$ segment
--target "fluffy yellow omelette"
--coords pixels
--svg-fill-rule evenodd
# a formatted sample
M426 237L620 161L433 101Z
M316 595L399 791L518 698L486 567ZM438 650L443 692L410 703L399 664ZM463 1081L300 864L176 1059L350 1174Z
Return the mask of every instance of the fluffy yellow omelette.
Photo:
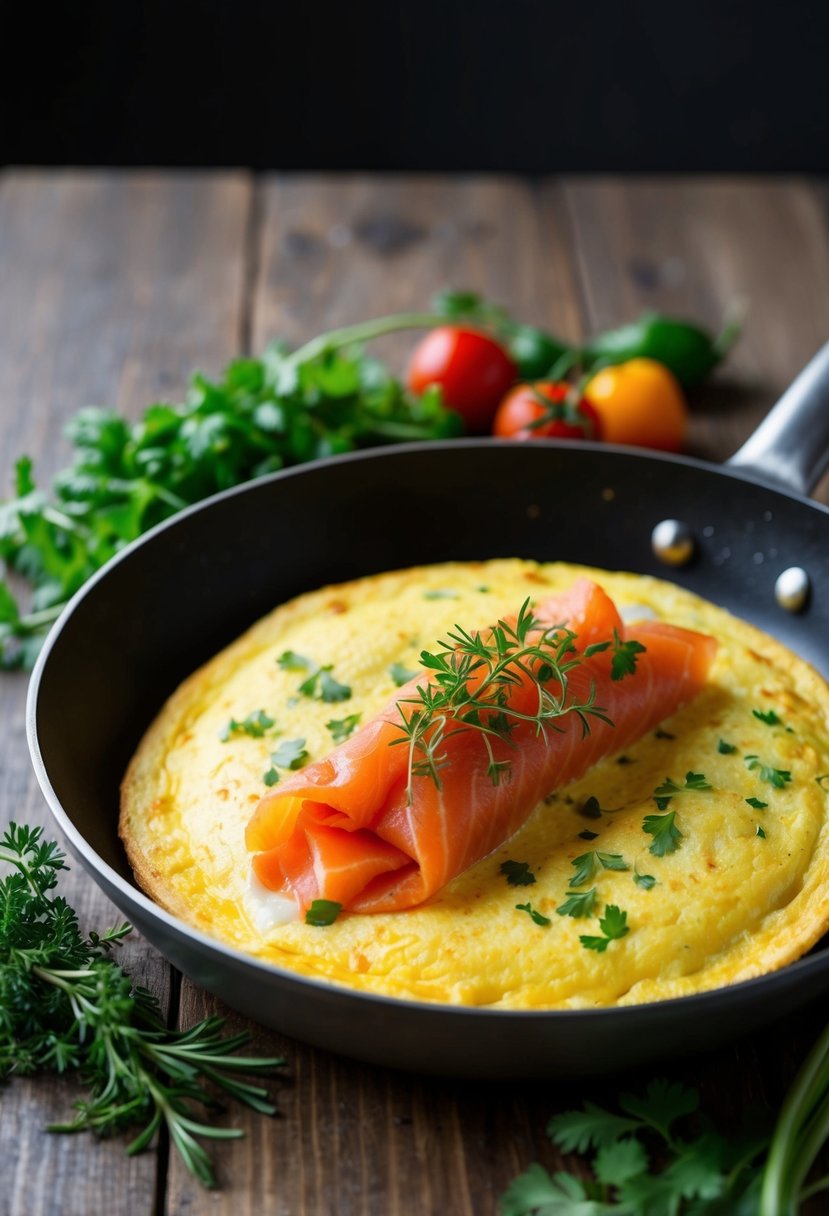
M542 565L518 559L434 566L389 573L315 591L279 607L187 680L166 703L142 741L122 784L121 834L139 882L160 904L203 932L281 968L375 994L426 1001L517 1009L585 1008L659 1000L717 987L779 968L807 951L829 926L829 687L811 667L774 639L712 604L663 580L558 563ZM327 927L269 921L267 898L251 884L244 829L266 787L265 775L303 751L303 763L325 756L356 714L365 723L393 696L397 682L419 669L418 657L457 623L474 630L516 610L528 595L537 601L585 576L599 582L626 615L650 615L715 636L720 646L706 688L661 727L541 803L518 833L419 907L392 914L343 915ZM575 917L563 910L582 856L593 851L621 859L624 869L609 869L593 858L594 876L576 890L597 889L591 915ZM642 821L658 811L653 792L668 779L684 788L669 804L679 836L663 856ZM627 932L600 951L586 947L581 937L602 937L600 918L609 904L626 913ZM322 700L319 683L300 691L307 674L289 653L328 668L343 701ZM536 882L512 886L500 868L506 860L527 863ZM687 773L702 774L710 789L684 789ZM516 905L528 903L549 922L540 924Z

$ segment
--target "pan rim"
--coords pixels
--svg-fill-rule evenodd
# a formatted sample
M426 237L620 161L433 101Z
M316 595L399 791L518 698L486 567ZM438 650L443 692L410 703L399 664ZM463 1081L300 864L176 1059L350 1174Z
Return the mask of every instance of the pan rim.
M369 1006L403 1011L420 1016L485 1019L542 1023L563 1026L575 1020L581 1025L610 1018L639 1020L644 1016L671 1017L679 1007L692 1015L711 1005L720 1010L732 1001L738 1004L772 988L796 983L799 976L824 971L829 965L829 951L805 956L781 968L734 983L683 996L632 1004L579 1009L512 1009L489 1006L467 1006L394 997L362 991L334 981L299 974L240 951L194 928L150 899L137 885L126 880L93 848L63 806L51 782L40 747L37 718L40 687L50 655L75 611L102 579L137 550L197 512L209 510L231 498L265 486L338 465L420 453L498 448L515 451L515 441L486 438L464 438L390 445L322 458L230 487L181 510L131 542L94 573L71 598L47 636L29 680L25 713L27 743L36 779L54 820L94 880L101 879L128 903L136 904L144 915L197 946L202 953L215 953L237 967L250 968L263 977L273 976L329 999L346 998ZM757 473L715 464L697 457L592 441L533 440L533 449L600 453L615 458L640 458L649 463L672 464L751 485L807 507L829 518L829 506L769 483Z

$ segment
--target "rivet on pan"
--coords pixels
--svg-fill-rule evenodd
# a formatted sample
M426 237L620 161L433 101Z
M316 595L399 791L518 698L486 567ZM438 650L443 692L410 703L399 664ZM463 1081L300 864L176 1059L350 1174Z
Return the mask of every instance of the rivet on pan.
M808 573L802 567L794 566L786 569L778 577L775 584L775 597L779 606L788 611L794 613L798 612L804 607L809 596L811 585Z
M686 565L694 555L695 543L692 533L686 524L681 521L673 519L666 519L657 524L652 532L651 541L653 552L665 565L678 566Z

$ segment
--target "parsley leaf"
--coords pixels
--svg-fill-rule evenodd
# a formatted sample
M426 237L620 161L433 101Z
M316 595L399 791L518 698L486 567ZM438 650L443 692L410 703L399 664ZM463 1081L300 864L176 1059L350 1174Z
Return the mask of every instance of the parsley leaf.
M615 682L635 673L638 654L645 653L646 647L634 639L627 641L622 641L617 631L614 628L613 651L611 666L611 677Z
M326 727L330 733L334 742L337 743L344 741L350 736L359 724L361 719L361 713L355 713L341 720L331 720L326 723Z
M400 662L394 662L389 669L389 673L396 687L401 687L407 683L418 674L418 670L410 670L405 667Z
M592 916L597 896L597 891L595 887L583 892L571 891L566 892L567 898L556 910L557 914L574 918L588 917Z
M675 825L675 811L666 814L645 816L642 826L644 832L653 836L653 841L649 847L649 852L656 856L661 857L676 851L683 836L681 832Z
M782 725L782 720L774 709L764 711L753 709L751 714L762 722L770 726L777 725Z
M687 791L704 791L712 788L703 774L690 771L686 773L684 785L680 786L669 776L654 792L653 797L660 812L666 810L672 798Z
M586 841L591 841L599 838L599 833L597 833L586 829L578 833L578 837Z
M285 651L278 657L277 662L282 669L291 672L309 672L318 670L315 663L312 660L293 651Z
M515 906L516 910L524 911L528 914L535 924L543 927L548 926L552 923L550 919L535 909L529 901L525 904L520 904Z
M275 721L266 714L263 709L251 713L241 721L231 718L220 734L220 740L227 743L233 735L244 734L254 738L262 738L266 731L274 727Z
M756 836L765 839L766 837L766 833L764 829L761 825L757 825L756 830Z
M342 904L338 902L324 899L317 899L312 901L305 915L305 923L312 926L321 927L331 925L337 918L342 909Z
M457 599L457 593L449 589L434 589L423 593L423 599L428 600Z
M733 754L737 751L737 747L734 745L729 743L722 739L720 739L718 745L718 753L724 755Z
M757 755L752 754L745 757L746 766L751 771L758 771L760 779L776 788L781 789L791 781L791 773L787 770L777 769L764 763Z
M274 765L291 770L300 769L307 759L309 754L305 748L305 738L299 738L292 740L284 740L271 755L271 759Z
M263 781L266 786L270 788L279 782L280 778L280 775L275 767L272 765L263 775Z
M499 1216L531 1216L534 1212L542 1216L601 1216L610 1209L589 1199L584 1184L572 1175L562 1171L551 1177L547 1170L539 1164L533 1164L522 1174L512 1180L500 1201Z
M753 796L745 799L745 802L754 809L759 810L767 809L769 804Z
M616 905L606 905L604 916L599 919L599 926L602 933L601 937L597 936L583 935L579 939L584 948L594 950L601 953L606 950L611 941L621 939L630 931L627 922L627 912L622 910Z
M576 872L570 882L570 887L578 887L583 885L597 874L599 868L617 871L624 871L629 869L622 856L593 850L583 854L574 859L571 863Z
M642 874L636 871L633 876L634 881L637 885L646 890L650 890L658 883L654 876L647 874Z
M307 672L306 679L300 683L298 690L302 695L312 699L316 697L326 703L334 703L349 699L353 693L351 687L337 681L331 674L333 665L320 666L313 660L292 651L286 651L277 659L278 665L289 672Z
M499 866L499 872L506 877L508 884L514 886L527 886L532 885L536 882L536 878L527 862L520 862L508 859Z
M353 693L351 687L339 682L330 674L331 670L330 665L322 668L319 674L319 682L320 698L323 702L330 703L340 702L349 699Z

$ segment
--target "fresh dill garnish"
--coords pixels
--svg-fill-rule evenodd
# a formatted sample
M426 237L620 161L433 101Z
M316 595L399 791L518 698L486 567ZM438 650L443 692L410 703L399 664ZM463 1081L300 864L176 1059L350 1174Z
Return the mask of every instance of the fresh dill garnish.
M751 771L757 771L761 780L776 788L781 789L792 780L790 771L775 768L760 760L756 754L745 756L746 767Z
M536 882L536 878L528 863L506 859L499 867L499 872L506 877L508 883L513 886L527 886L532 885Z
M548 926L552 923L550 919L535 909L529 901L525 904L514 905L516 909L527 913L534 923L542 927Z
M343 741L350 737L350 736L359 724L361 719L361 713L356 713L339 720L331 720L326 723L326 729L330 732L333 742L338 743Z
M761 810L767 809L768 805L769 804L755 797L749 797L744 800L752 809Z
M622 910L616 905L606 905L604 915L598 920L602 936L582 935L579 939L583 947L601 953L607 949L611 941L620 939L629 933L629 927L627 923L627 912Z
M566 899L556 910L557 914L574 918L584 918L592 916L597 896L597 889L594 887L582 892L570 890L566 892Z
M577 857L571 863L575 870L575 874L570 881L570 887L578 887L582 886L596 875L600 869L616 871L625 871L630 868L621 855L593 850Z
M138 1124L142 1129L126 1150L130 1155L148 1147L164 1124L189 1171L206 1186L216 1186L211 1160L197 1138L230 1139L244 1134L197 1121L193 1103L213 1108L215 1100L202 1082L220 1086L230 1096L265 1114L276 1111L263 1088L226 1074L268 1070L285 1062L278 1058L247 1058L233 1055L249 1038L246 1033L223 1038L224 1018L210 1017L182 1032L167 1029L155 996L135 984L111 956L110 950L132 930L129 923L83 938L75 912L62 897L52 895L60 871L68 868L56 843L43 841L41 829L11 824L0 841L0 861L12 869L0 883L0 1075L75 1071L89 1088L89 1098L76 1104L78 1113L71 1122L51 1126L52 1131L92 1130L101 1136L116 1133Z
M757 709L753 709L752 714L755 718L770 726L783 724L782 720L774 709L763 711Z
M312 926L319 927L329 926L334 923L342 909L342 904L338 902L324 899L315 899L310 905L305 914L305 923Z
M419 674L417 670L413 670L407 669L402 663L396 662L389 667L389 674L396 687L401 687L407 683L417 675Z
M737 749L736 745L731 744L720 738L718 744L718 754L727 755L736 753Z
M417 687L414 696L398 703L401 737L391 742L409 747L407 797L412 804L414 776L428 777L441 790L440 769L449 761L444 744L451 733L473 730L479 734L488 756L488 776L496 787L511 770L511 761L495 759L493 740L514 748L511 736L518 722L534 725L536 735L546 736L547 728L558 729L557 721L572 713L580 720L583 737L590 732L590 716L612 725L605 711L595 703L596 691L593 683L585 700L569 699L568 673L583 661L574 648L574 633L561 626L545 626L535 619L527 598L521 608L514 624L501 619L487 634L469 632L457 624L436 652L422 651L419 661L430 674L429 682ZM509 703L512 690L528 681L534 690L537 704L534 712L521 712Z
M235 735L244 734L254 738L262 738L266 732L275 726L275 720L267 715L262 708L253 712L241 721L231 718L220 734L221 741L227 742Z
M653 836L653 840L649 848L649 852L656 856L661 857L676 851L684 834L675 826L675 812L671 811L666 814L656 815L649 815L644 818L642 826L644 832Z

